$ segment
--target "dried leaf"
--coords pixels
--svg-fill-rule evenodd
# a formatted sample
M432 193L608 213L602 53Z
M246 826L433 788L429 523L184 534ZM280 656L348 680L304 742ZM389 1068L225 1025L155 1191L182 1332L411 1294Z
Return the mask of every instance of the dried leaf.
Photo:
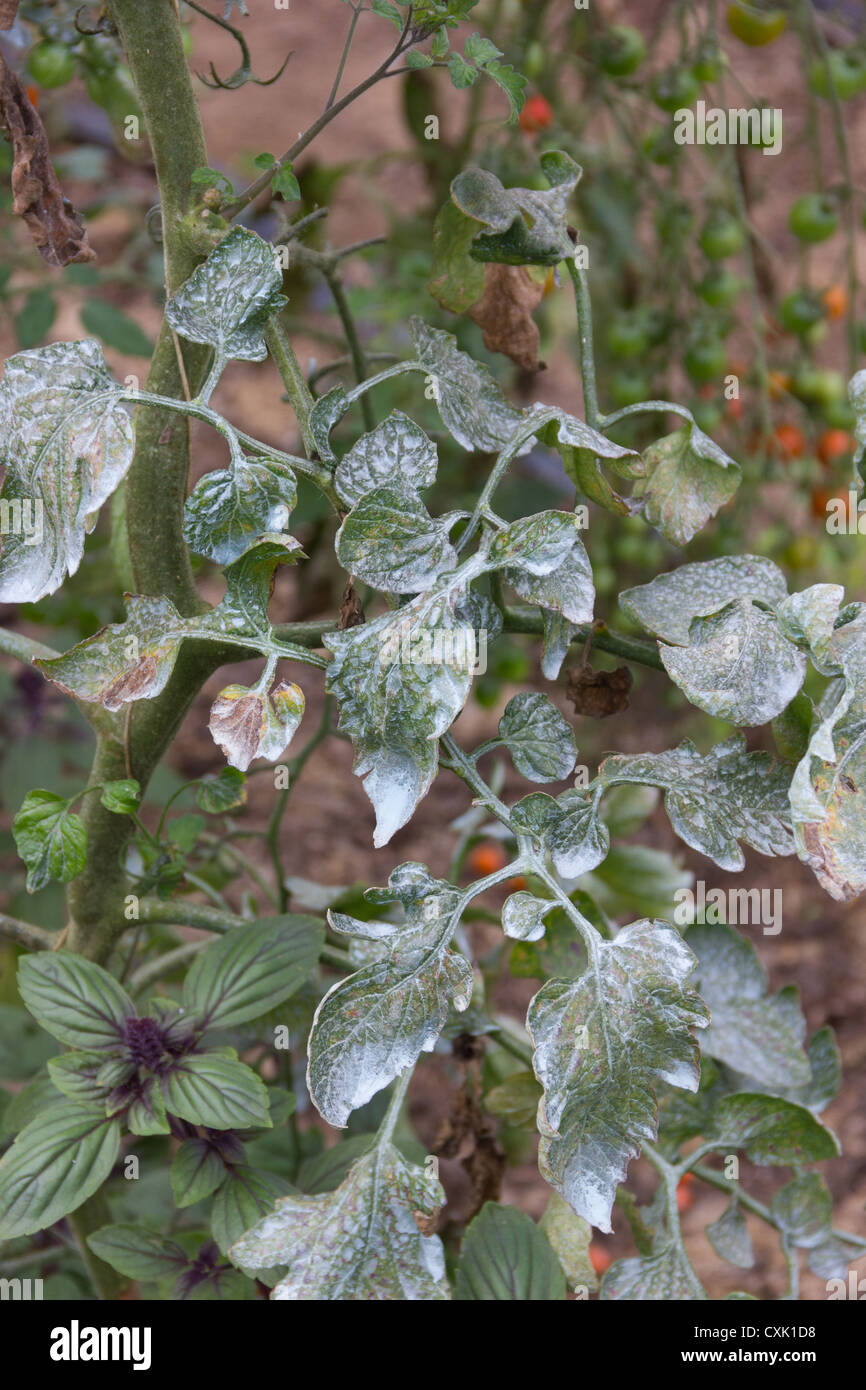
M231 766L246 771L252 761L260 756L275 761L288 746L302 718L305 705L303 692L297 684L280 682L269 692L258 687L250 688L235 684L227 687L219 693L211 709L209 724L210 732Z
M631 671L625 666L618 667L611 671L596 671L588 665L575 667L569 671L566 693L576 712L592 718L604 718L627 709L629 702L629 695L633 681Z
M479 300L468 310L469 316L483 330L483 342L488 351L506 354L523 371L536 372L543 366L538 359L540 335L532 314L543 297L543 285L536 283L525 267L491 263L486 269L483 292Z
M0 0L0 30L7 30L11 28L15 21L19 4L19 0Z
M0 124L13 145L13 164L11 179L14 213L23 218L42 257L49 265L57 267L95 259L95 254L88 244L82 219L63 194L51 162L47 136L40 118L28 97L25 88L16 74L8 67L0 53ZM3 13L8 13L9 0L1 0L7 6Z

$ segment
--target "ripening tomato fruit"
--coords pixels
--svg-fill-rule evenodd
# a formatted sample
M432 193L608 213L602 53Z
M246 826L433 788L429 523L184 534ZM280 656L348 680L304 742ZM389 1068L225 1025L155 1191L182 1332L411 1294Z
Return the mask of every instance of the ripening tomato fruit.
M474 847L467 857L467 864L474 873L481 877L495 873L504 868L508 861L506 851L500 844L493 842L485 842Z
M741 0L737 0L729 6L727 13L727 21L730 32L749 46L763 46L773 41L785 30L787 23L787 16L784 10L776 7L764 7Z
M791 207L789 215L789 225L792 232L801 240L807 243L818 243L833 235L839 224L839 211L836 199L826 194L805 194L798 198Z
M76 67L74 55L65 44L50 40L42 40L31 49L27 61L27 69L38 85L44 88L56 88L66 84L74 77Z
M847 312L849 303L847 291L841 284L836 284L827 288L821 297L826 314L830 319L834 320L844 317Z
M829 504L834 501L841 501L844 505L847 516L849 497L848 491L829 488L817 488L812 491L810 498L810 504L812 515L822 521L826 521L828 513Z
M790 374L775 370L771 370L768 374L767 380L768 392L771 399L779 399L790 392L791 384L791 379Z
M514 893L520 891L525 891L527 887L527 881L525 877L518 875L506 881L505 888L508 893Z
M797 426L787 422L782 422L774 429L774 450L782 458L786 460L796 459L802 456L805 450L806 443L804 434Z
M693 1189L695 1180L693 1175L688 1173L681 1178L677 1186L677 1207L680 1212L686 1211L693 1205L694 1199L694 1193Z
M599 66L609 75L617 77L631 75L644 59L646 52L644 40L638 29L627 25L613 25L602 37L597 49Z
M726 401L725 408L726 413L730 419L738 422L743 418L743 403L739 396Z
M519 122L521 128L527 133L538 133L548 128L553 123L553 109L545 97L539 94L535 94L527 99L520 113Z
M830 428L823 432L819 438L817 446L818 457L824 465L830 467L838 460L852 454L856 444L854 437L846 430L837 428Z
M600 1276L609 1268L612 1262L610 1254L601 1246L597 1242L592 1242L589 1247L589 1255L590 1261L596 1274Z

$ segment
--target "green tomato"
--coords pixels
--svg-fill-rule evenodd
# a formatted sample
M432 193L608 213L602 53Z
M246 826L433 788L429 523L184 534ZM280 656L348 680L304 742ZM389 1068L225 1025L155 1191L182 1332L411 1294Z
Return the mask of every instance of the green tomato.
M827 67L819 57L812 65L809 74L809 86L814 93L824 98L830 98L834 89L839 98L843 100L851 99L866 88L866 58L862 53L852 48L840 50L834 50L829 53Z
M609 387L611 398L617 408L622 408L651 398L651 381L648 373L634 365L618 369L612 376Z
M601 595L605 596L615 591L617 584L617 574L611 566L606 564L593 565L593 579L596 592Z
M700 232L699 243L705 255L713 261L719 261L738 254L745 244L745 231L739 220L726 211L720 209L710 213Z
M840 372L830 369L824 369L813 367L806 367L797 372L792 382L792 393L806 403L825 408L833 402L846 400L846 387L844 378Z
M684 365L691 380L697 384L701 385L720 380L725 372L727 361L727 351L721 339L715 336L706 335L695 339L688 345L684 354Z
M27 61L27 68L36 83L43 88L56 88L67 84L75 74L76 65L74 55L65 44L49 40L42 40L31 49Z
M767 8L748 3L744 0L737 0L728 7L727 16L728 27L731 33L749 46L762 46L774 41L787 27L787 16L784 10L775 7Z
M694 218L693 210L686 202L677 200L663 205L657 210L655 217L655 226L660 239L665 243L670 243L679 241L690 231Z
M502 682L488 675L482 675L474 684L473 689L474 699L485 709L493 708L500 699Z
M726 64L725 54L714 39L709 38L701 41L698 48L692 69L695 76L701 83L711 83L717 81L724 71Z
M645 57L646 51L644 40L640 32L632 26L624 25L613 25L603 36L598 46L598 62L603 71L611 76L620 77L632 74L639 66Z
M650 343L650 335L647 328L646 315L639 310L622 312L612 320L607 331L607 346L614 356L625 358L640 357L648 350Z
M714 401L699 400L692 405L692 413L699 428L708 435L713 435L721 424L723 416L722 408Z
M510 644L503 647L496 657L493 663L493 675L502 681L515 682L525 681L529 677L531 668L529 660L524 650Z
M779 317L782 325L789 333L804 334L815 325L820 323L824 317L824 306L819 295L810 289L802 288L789 293L782 301L779 308Z
M665 341L669 337L672 325L671 315L665 310L657 307L647 307L642 311L646 328L649 338L650 346L657 346Z
M544 71L546 59L545 51L542 45L536 40L532 40L527 47L521 70L531 81L535 81Z
M673 130L669 125L654 127L644 138L642 142L642 149L647 158L656 164L664 166L673 164L681 155L682 147L677 145L673 137Z
M790 209L789 224L791 231L802 241L808 243L817 243L825 240L837 230L839 223L839 213L837 201L827 194L805 194L796 200Z
M820 408L823 419L830 428L842 429L850 432L854 430L857 420L856 412L846 399L835 398L823 403Z
M699 83L693 72L686 67L672 66L658 73L652 78L651 92L654 102L663 110L670 113L691 106L698 96Z
M794 570L809 569L814 565L817 553L817 539L811 535L801 535L791 542L783 551L780 558L787 567Z
M638 564L645 559L645 546L644 539L641 535L623 534L615 538L614 545L615 558L624 563Z
M735 273L721 265L717 264L711 267L696 287L696 292L705 303L716 308L728 308L738 299L742 288L742 281Z

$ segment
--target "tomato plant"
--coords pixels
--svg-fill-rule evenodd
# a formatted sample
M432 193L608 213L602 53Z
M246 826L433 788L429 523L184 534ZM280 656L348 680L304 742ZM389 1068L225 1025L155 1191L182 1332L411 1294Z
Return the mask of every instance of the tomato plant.
M672 117L730 78L738 46L800 43L798 60L837 136L860 48L831 53L811 8L788 34L788 8L747 3L677 9L654 32L555 7L452 0L332 0L345 29L306 130L266 141L237 118L237 162L207 148L202 114L282 78L253 59L254 7L111 0L94 15L73 4L11 6L30 76L49 94L80 74L114 170L128 157L128 246L106 270L97 265L107 162L53 150L10 59L2 56L10 271L0 290L9 342L0 389L4 445L0 571L9 743L0 772L14 897L1 916L0 1275L38 1268L72 1300L240 1301L692 1301L801 1296L800 1276L844 1285L866 1238L833 1215L839 1141L824 1115L844 1084L829 999L773 986L746 925L775 936L776 917L748 922L699 898L700 872L773 885L714 892L770 895L793 883L803 927L866 891L862 779L866 774L866 606L848 591L826 519L834 511L856 558L866 436L866 372L858 369L857 197L846 146L835 185L817 158L781 204L799 253L778 266L753 198L766 132L689 150L671 137ZM333 160L309 154L362 101L399 86L401 127L391 154ZM369 201L388 231L341 242L331 198L353 224ZM196 63L197 34L237 44L238 68ZM417 1102L432 1078L449 1107L437 1130ZM351 85L358 31L379 43L374 64ZM308 822L324 803L328 828L320 875ZM81 215L62 191L68 186L96 186ZM842 257L812 260L838 234ZM531 54L532 84L511 64Z

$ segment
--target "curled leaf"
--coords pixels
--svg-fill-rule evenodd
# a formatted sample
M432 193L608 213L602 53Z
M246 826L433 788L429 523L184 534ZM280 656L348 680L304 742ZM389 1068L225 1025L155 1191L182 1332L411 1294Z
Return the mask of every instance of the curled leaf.
M47 136L42 122L17 75L8 67L0 53L0 124L13 145L13 164L11 178L14 213L23 219L43 260L49 265L56 267L95 259L95 254L88 244L82 219L63 194L51 162Z
M245 772L254 758L263 757L273 761L281 755L290 742L303 716L305 704L303 691L294 683L280 682L269 692L236 684L228 686L219 693L210 711L209 730L232 766Z

